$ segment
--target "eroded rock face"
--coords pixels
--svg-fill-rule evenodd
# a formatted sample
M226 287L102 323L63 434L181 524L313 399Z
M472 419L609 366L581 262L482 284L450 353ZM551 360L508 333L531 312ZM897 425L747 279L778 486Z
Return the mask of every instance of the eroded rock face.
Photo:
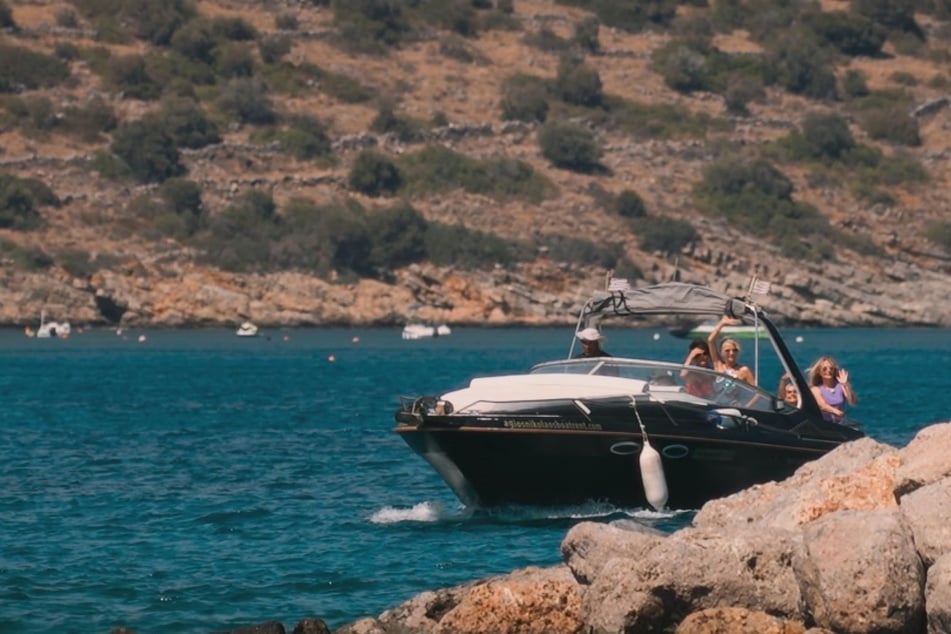
M918 489L902 498L900 508L912 530L916 548L925 565L930 566L943 554L951 551L951 524L949 516L951 509L951 476Z
M683 620L677 628L674 634L804 634L807 630L803 623L780 618L763 612L751 611L744 608L713 608L693 613Z
M607 525L594 522L583 522L572 527L562 542L561 553L563 558L580 584L589 584L611 559L619 558L633 560L642 558L647 554L665 538L666 534L651 528L631 522L622 528L617 525Z
M808 612L818 625L837 631L854 632L918 632L923 622L925 570L915 549L911 529L897 508L871 511L842 511L829 514L804 526L802 531L807 557L796 562L796 572Z
M928 571L925 593L925 598L927 614L927 629L930 634L934 634L951 632L951 552L947 552L937 559Z
M778 483L773 482L755 486L727 497L711 501L704 505L695 518L694 526L726 529L738 525L763 524L789 530L793 530L828 513L843 510L870 510L893 507L897 504L893 493L895 476L900 462L897 449L869 438L863 438L841 445L821 458L801 466L790 478Z
M579 586L566 566L547 568L530 567L510 574L478 581L447 589L423 593L374 619L363 619L338 630L338 634L393 634L404 633L425 634L429 633L480 634L487 632L503 634L545 634L556 632L569 634L581 631L582 623L579 617L581 595Z
M801 600L792 562L804 557L805 552L797 534L781 529L766 527L736 527L728 532L695 528L678 531L656 545L651 551L636 559L614 558L607 563L585 592L582 613L585 621L604 631L628 631L635 626L654 631L672 626L692 612L709 608L738 606L795 619L802 618Z
M896 474L895 495L899 498L921 487L951 475L951 460L947 460L951 452L951 421L930 426L921 430L901 452L902 463Z

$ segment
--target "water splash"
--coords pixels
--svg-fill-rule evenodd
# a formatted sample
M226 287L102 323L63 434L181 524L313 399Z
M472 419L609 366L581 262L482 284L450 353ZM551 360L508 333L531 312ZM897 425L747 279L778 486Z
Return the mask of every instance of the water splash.
M373 513L369 518L370 522L376 524L392 524L404 522L421 522L425 523L436 522L457 517L447 511L440 503L426 501L419 503L408 509L395 508L387 506Z

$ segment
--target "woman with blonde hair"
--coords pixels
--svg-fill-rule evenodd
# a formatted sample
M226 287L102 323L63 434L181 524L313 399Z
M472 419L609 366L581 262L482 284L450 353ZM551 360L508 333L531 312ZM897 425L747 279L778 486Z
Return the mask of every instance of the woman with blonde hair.
M740 321L723 316L711 331L708 337L709 354L713 363L713 368L717 371L742 380L756 386L756 379L749 367L739 364L738 360L741 349L739 344L735 339L729 338L724 339L718 346L717 338L722 328L726 325L734 325Z
M811 368L809 374L809 381L813 394L820 409L824 420L841 424L844 420L846 406L855 405L857 399L849 381L849 373L844 368L840 368L834 359L830 356L822 356Z

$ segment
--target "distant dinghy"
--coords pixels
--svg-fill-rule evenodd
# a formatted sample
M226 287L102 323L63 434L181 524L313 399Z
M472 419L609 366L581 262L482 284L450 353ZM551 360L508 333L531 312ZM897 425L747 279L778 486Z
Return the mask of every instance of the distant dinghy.
M236 331L236 335L240 337L256 337L258 334L258 327L250 321L244 321Z
M416 323L418 324L409 324L405 326L402 332L402 339L407 340L414 340L427 338L447 336L451 334L451 328L447 325L434 326Z

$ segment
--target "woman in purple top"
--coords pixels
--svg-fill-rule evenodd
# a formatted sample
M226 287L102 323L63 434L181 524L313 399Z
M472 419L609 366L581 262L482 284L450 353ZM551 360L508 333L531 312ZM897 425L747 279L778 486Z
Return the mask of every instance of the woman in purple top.
M849 382L849 373L843 368L839 368L833 358L828 356L822 356L812 367L810 374L810 382L811 388L824 419L830 422L842 423L845 416L845 410L848 405L854 405L857 401L855 394Z

